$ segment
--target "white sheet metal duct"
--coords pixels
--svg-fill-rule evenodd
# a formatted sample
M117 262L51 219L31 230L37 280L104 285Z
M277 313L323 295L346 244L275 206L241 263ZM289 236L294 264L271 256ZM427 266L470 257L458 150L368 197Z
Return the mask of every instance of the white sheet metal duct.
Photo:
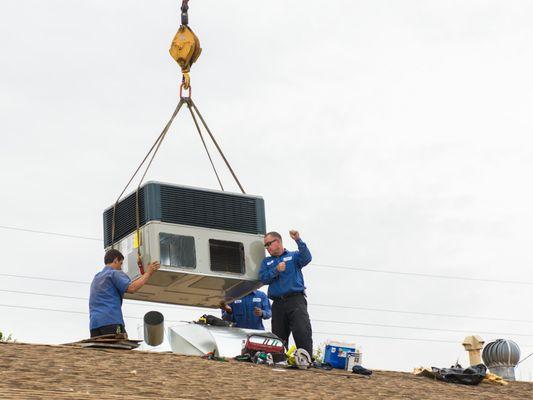
M168 328L168 335L172 351L177 354L202 356L210 352L214 352L216 356L225 357L234 357L240 354L243 346L249 334L267 335L276 338L272 333L259 330L244 329L231 327L219 327L189 323L178 324Z

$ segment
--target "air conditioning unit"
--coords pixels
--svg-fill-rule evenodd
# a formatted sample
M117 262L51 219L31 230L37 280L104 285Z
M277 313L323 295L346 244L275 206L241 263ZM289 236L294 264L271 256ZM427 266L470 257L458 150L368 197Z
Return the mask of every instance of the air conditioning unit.
M264 202L261 197L155 182L148 182L140 188L138 195L141 245L140 249L144 266L153 261L160 261L161 267L137 293L124 295L129 299L204 307L218 307L221 300L230 301L243 296L263 285L258 281L259 268L264 255L263 237L265 233L265 221ZM115 231L112 239L113 206L104 211L104 247L110 249L114 238L114 247L125 255L123 270L133 279L140 275L137 259L136 214L136 195L135 191L119 202L115 211Z

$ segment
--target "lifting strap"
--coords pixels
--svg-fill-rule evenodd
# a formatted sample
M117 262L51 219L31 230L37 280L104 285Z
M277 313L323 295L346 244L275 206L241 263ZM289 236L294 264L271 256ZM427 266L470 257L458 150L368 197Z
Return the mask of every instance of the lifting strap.
M141 274L145 273L140 250L142 243L142 238L140 230L140 209L139 194L142 183L153 161L175 118L178 114L184 104L186 104L203 145L222 191L225 191L203 136L198 120L199 119L219 153L235 181L244 195L245 191L234 171L204 119L191 97L192 90L189 85L189 96L183 96L182 90L185 85L183 83L180 87L180 100L168 122L151 147L118 197L113 208L111 234L111 245L114 249L116 224L116 214L118 203L135 177L139 172L148 159L149 160L137 186L135 195L136 233L135 233L137 253L137 261Z
M225 191L203 136L197 116L204 127L241 191L245 195L245 191L215 138L192 99L189 73L191 65L197 60L201 53L199 39L188 26L188 0L182 0L181 13L181 25L173 40L169 51L171 55L181 67L183 76L180 88L180 100L170 119L118 197L113 207L111 233L111 245L114 249L115 238L117 206L124 193L147 160L149 160L137 186L135 197L135 213L136 221L135 246L137 250L137 261L140 272L144 275L144 268L141 255L142 236L140 230L140 209L139 194L141 185L170 127L184 104L186 104L189 111L222 191ZM188 90L188 96L183 96L183 89Z

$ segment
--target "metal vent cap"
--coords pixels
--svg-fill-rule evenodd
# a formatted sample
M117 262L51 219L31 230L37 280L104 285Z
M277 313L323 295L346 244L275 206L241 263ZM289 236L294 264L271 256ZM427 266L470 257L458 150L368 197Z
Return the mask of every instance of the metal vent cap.
M482 358L485 365L490 369L497 367L515 367L518 363L520 359L520 348L515 342L505 339L498 339L487 344L482 351Z

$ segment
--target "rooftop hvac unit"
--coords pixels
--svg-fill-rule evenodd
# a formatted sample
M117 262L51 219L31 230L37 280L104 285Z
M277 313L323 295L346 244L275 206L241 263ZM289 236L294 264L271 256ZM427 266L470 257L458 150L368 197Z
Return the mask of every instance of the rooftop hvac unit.
M159 260L162 266L136 294L125 294L126 298L147 301L205 307L218 307L221 300L229 301L243 296L262 285L258 280L259 268L264 255L263 238L265 231L264 200L260 197L154 182L148 182L140 187L138 195L141 244L140 249L144 265ZM107 250L113 245L125 256L123 270L133 279L141 274L137 262L136 213L136 193L133 192L118 203L115 212L114 238L112 238L113 206L104 211L104 245Z

